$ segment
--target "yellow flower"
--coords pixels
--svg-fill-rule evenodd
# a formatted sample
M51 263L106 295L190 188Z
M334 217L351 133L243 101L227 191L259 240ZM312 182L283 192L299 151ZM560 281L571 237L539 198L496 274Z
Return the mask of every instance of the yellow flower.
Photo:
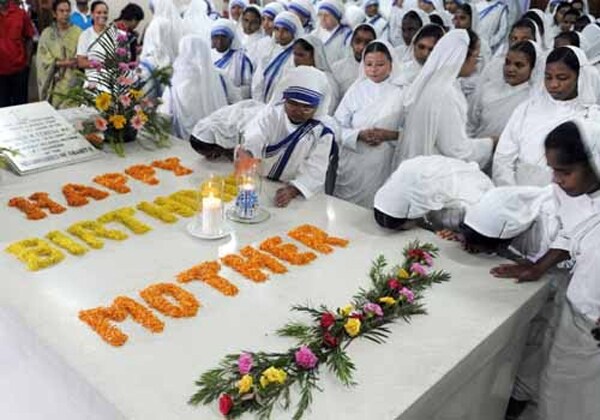
M402 279L406 279L410 278L410 274L403 268L401 268L398 272L398 277Z
M129 93L133 99L138 100L143 96L143 92L140 90L134 89L130 89Z
M237 383L238 390L239 394L243 394L246 393L250 391L253 385L253 379L251 375L247 374L242 376L242 377Z
M384 303L389 305L393 305L397 302L396 301L393 297L387 296L379 298L379 302Z
M135 114L141 119L144 124L148 121L148 116L142 111L140 111Z
M109 107L111 104L111 95L106 92L102 92L96 97L95 102L96 108L101 111L106 111Z
M361 322L359 319L355 318L351 318L349 319L348 319L344 326L344 328L349 336L354 337L359 334L361 326Z
M263 388L267 386L271 383L283 384L287 378L287 374L284 370L275 368L276 367L271 366L263 372L260 379L260 383Z
M117 129L123 129L126 123L126 118L122 115L117 114L109 117L109 122L112 123L116 130Z
M340 309L339 311L342 316L348 316L354 309L353 305L349 304Z

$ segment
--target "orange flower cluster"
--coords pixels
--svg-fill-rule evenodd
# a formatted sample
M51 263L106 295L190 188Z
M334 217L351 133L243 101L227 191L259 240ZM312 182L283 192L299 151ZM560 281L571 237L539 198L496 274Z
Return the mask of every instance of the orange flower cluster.
M155 185L159 184L159 180L155 177L156 171L152 166L141 164L137 165L134 165L126 169L125 173L133 178L149 185Z
M171 157L164 160L157 160L152 162L152 166L162 169L166 170L171 171L177 176L181 176L190 174L194 171L181 165L179 158L175 157Z
M275 273L281 274L287 272L287 268L277 260L269 255L259 251L250 246L246 246L239 251L245 259L235 254L228 255L222 258L223 263L249 279L256 282L262 282L268 280L268 275L261 271L262 268L266 268Z
M196 280L202 281L211 287L217 290L225 296L234 296L238 294L239 290L235 285L231 283L226 279L218 275L221 268L220 264L215 261L211 261L202 263L182 272L177 275L177 282L186 283Z
M134 300L124 296L120 296L114 299L113 304L109 307L101 307L79 311L79 319L87 324L104 340L112 346L122 346L127 341L128 336L110 322L123 322L129 314L134 321L153 333L159 333L163 331L164 327L164 323L155 316L150 310Z
M312 225L306 224L293 229L288 232L288 236L321 253L330 254L333 250L333 246L346 247L349 241L341 238L329 236L326 232Z
M142 290L139 294L149 305L165 315L176 318L189 317L195 316L200 306L199 302L191 293L172 283L157 283L149 286ZM170 302L165 296L169 296L178 303L177 305Z
M129 193L132 190L126 185L127 181L127 177L120 173L106 173L93 178L93 181L109 189L121 194Z
M41 209L46 208L53 214L59 214L67 210L66 208L50 199L48 193L40 192L36 192L29 197L29 200L23 197L15 197L10 199L8 203L9 207L14 207L26 214L27 219L32 220L39 220L47 217L47 214Z
M306 265L318 257L312 252L306 252L302 253L298 252L298 248L296 245L289 243L283 243L282 237L276 236L267 239L261 243L259 248L263 251L267 252L282 260L286 261L294 265Z
M87 197L93 198L95 200L101 200L107 197L110 193L94 188L79 184L67 184L63 186L62 191L66 199L69 206L74 207L78 207L86 205L90 202Z

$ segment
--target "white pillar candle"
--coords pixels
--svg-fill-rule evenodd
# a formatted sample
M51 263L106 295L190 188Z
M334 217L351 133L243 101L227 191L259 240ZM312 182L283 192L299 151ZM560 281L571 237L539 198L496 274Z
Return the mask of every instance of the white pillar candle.
M202 233L206 235L213 235L218 234L221 230L222 224L222 220L221 199L210 195L202 199Z

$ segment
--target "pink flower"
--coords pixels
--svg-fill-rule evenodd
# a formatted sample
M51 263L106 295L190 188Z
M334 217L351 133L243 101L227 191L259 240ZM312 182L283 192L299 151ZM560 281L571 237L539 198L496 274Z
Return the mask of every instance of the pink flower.
M405 287L400 290L400 295L405 297L408 302L411 303L414 301L414 293L409 289Z
M127 34L119 31L116 38L117 42L126 42L128 37L127 38Z
M119 98L119 99L121 103L124 107L129 107L131 104L131 98L127 95L121 95Z
M121 72L125 72L129 71L129 67L127 63L118 63L118 67Z
M115 51L118 56L126 56L127 54L127 49L122 47L120 47L115 50Z
M108 127L108 123L105 119L101 117L97 117L95 120L94 125L95 123L95 127L98 131L102 131L102 132L106 131L107 127Z
M422 276L426 276L427 274L427 270L424 266L420 264L415 262L416 263L411 264L410 269L410 271L418 275Z
M431 267L432 265L433 267L433 258L429 253L425 252L423 252L423 258L425 262L426 265Z
M309 347L305 346L301 346L295 353L295 360L296 364L302 368L307 369L314 369L318 362L318 358L315 355L310 349Z
M133 70L138 67L138 63L137 61L133 61L128 64L129 68L129 69Z
M388 288L394 290L396 290L400 288L401 286L400 282L398 280L394 279L390 279L387 284Z
M142 106L146 108L153 108L154 106L154 102L149 98L144 98L141 103L142 103Z
M142 129L145 123L144 119L138 114L137 114L131 119L130 123L133 128L138 131Z
M373 303L369 303L365 304L363 308L364 312L368 314L373 314L379 317L383 317L383 311L380 305Z
M253 366L253 358L251 354L249 353L241 353L238 359L238 369L241 375L243 375L248 374L251 370Z
M123 86L129 86L133 84L134 82L135 81L131 78L124 76L119 76L117 80L118 83Z

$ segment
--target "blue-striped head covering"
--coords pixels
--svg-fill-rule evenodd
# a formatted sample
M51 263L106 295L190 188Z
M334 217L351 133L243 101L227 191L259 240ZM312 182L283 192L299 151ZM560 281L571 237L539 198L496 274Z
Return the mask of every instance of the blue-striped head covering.
M288 10L295 12L301 16L306 19L311 19L313 14L312 6L310 2L299 0L293 0L288 6Z
M318 10L327 12L333 16L339 21L341 21L343 17L344 11L344 6L336 0L323 0L319 5Z
M379 5L379 0L365 0L363 4L363 7L366 8L373 5Z
M230 0L229 6L229 10L230 9L235 6L238 6L244 9L246 8L247 4L244 0Z
M262 13L262 14L267 16L274 20L277 15L282 12L286 10L284 5L278 2L272 2L263 8Z
M274 27L281 27L286 29L293 35L294 39L303 34L302 24L297 16L293 13L287 11L283 11L277 15L274 21Z
M227 19L219 18L221 19L216 20L213 25L211 29L211 37L216 36L220 36L218 35L224 36L231 40L235 38L236 35L235 30L235 23Z
M314 90L299 86L288 86L284 91L282 96L285 100L289 99L299 103L307 105L314 108L318 107L323 97L322 94Z

